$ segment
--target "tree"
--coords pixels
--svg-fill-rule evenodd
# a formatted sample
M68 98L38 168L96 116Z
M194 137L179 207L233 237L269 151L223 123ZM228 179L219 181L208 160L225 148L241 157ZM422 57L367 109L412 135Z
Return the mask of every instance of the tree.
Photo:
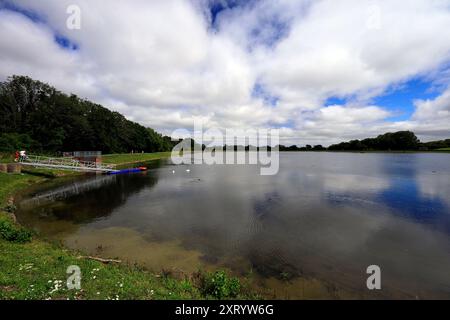
M100 105L79 98L75 95L67 95L44 83L22 76L13 76L0 83L0 134L2 138L0 148L8 150L19 145L29 148L33 147L38 152L54 153L61 151L98 150L107 153L117 153L128 152L132 150L149 152L160 151L170 151L173 145L168 137L163 137L154 130L128 120L118 112L113 112Z
M327 150L321 145L315 145L312 150L315 151L322 151Z
M337 151L353 151L376 150L419 150L420 142L413 132L407 131L400 131L398 132L390 133L386 133L375 138L368 138L361 141L357 140L353 140L349 142L344 142L337 144L331 145L328 150Z
M25 134L11 133L4 133L0 135L0 151L5 152L13 152L17 150L21 150L24 149L28 150L32 150L39 147L36 142L32 140L29 136Z

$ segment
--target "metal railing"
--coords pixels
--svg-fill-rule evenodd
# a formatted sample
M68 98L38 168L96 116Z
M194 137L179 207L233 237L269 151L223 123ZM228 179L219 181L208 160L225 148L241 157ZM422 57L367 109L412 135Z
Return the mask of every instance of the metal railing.
M32 155L28 155L19 159L19 163L32 166L71 170L88 171L98 171L111 172L115 171L113 165L107 165L95 162L80 161L72 157L58 157L60 158Z

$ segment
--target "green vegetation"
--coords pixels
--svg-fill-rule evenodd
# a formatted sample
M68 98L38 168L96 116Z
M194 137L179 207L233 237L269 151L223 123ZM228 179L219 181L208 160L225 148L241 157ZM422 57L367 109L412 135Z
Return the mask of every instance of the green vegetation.
M320 145L307 145L303 147L299 147L296 145L286 146L282 145L278 145L278 150L281 151L359 151L450 151L450 139L445 140L428 142L424 143L420 142L413 132L407 131L400 131L398 132L381 134L375 138L369 138L361 140L353 140L332 145L327 148ZM234 150L248 151L251 148L248 146L234 146ZM270 146L263 147L263 149L271 150ZM252 147L255 150L260 148ZM224 146L224 151L226 151Z
M212 273L206 273L202 275L200 283L201 292L206 296L215 298L219 299L228 298L236 298L239 294L241 289L241 285L239 279L232 277L228 276L225 271L220 270Z
M312 145L307 145L304 147L298 147L295 145L290 146L288 147L280 145L279 147L279 151L326 151L327 149L321 145L317 145L311 146Z
M12 192L20 190L29 184L38 181L39 178L35 177L31 177L21 174L10 174L0 173L0 238L11 242L22 243L31 241L32 237L32 233L29 231L13 222L10 216L16 209L16 208L12 201L8 198Z
M2 267L0 273L0 299L136 299L199 299L252 298L257 297L242 290L240 282L237 278L229 277L223 270L212 273L188 275L180 276L176 278L166 274L156 274L143 269L136 265L122 264L104 264L95 260L87 259L73 251L35 239L27 243L10 242L0 238L0 263ZM81 290L68 290L66 284L67 275L66 270L71 265L79 265L81 272Z
M26 244L19 244L0 240L0 264L2 268L0 274L0 299L185 299L202 298L201 293L194 285L185 285L190 282L189 278L183 279L174 279L151 273L134 266L122 265L106 265L90 259L79 259L74 253L44 242L36 240ZM68 290L66 284L67 275L66 270L69 265L76 265L80 267L81 273L81 290Z
M398 132L381 134L375 138L369 138L361 140L353 140L332 145L327 148L325 148L321 145L312 146L308 145L301 147L294 145L288 147L284 146L279 146L279 151L450 151L450 139L445 140L428 142L424 143L420 142L413 132L407 131L400 131Z
M155 274L133 265L121 264L106 264L93 260L84 258L60 247L37 240L25 244L21 244L0 240L0 264L2 268L0 272L0 299L121 299L196 299L253 298L254 296L242 293L240 283L237 278L231 278L221 271L207 275L209 279L205 280L197 274L190 276L186 275L176 278L162 274ZM68 290L66 285L67 273L67 266L78 265L81 271L81 290ZM206 288L201 287L203 283L211 284L212 279L219 279L221 284L216 286L211 285Z
M421 149L423 150L427 150L446 151L450 151L450 139L446 139L446 140L433 141L424 143L421 143Z
M155 153L144 153L122 154L111 154L102 156L102 162L106 164L125 165L123 164L139 163L154 160L170 157L171 152L157 152Z
M386 133L375 138L369 138L362 140L353 140L349 142L343 142L339 144L331 145L327 150L334 151L365 151L376 150L383 151L388 150L397 151L414 150L418 150L420 146L420 142L413 132L407 131L400 131L393 133Z
M29 135L25 134L11 133L2 133L0 136L0 151L11 151L27 149L27 150L34 147L32 146L35 146L36 142L31 139Z
M15 160L14 159L13 153L9 152L10 153L1 153L0 151L0 163L11 163Z
M1 238L11 242L22 243L30 242L32 239L32 233L24 228L16 224L5 216L0 216L0 234Z
M72 176L85 174L82 172L56 169L44 168L26 167L22 167L22 173L29 175L46 178L54 178L66 176Z
M43 178L30 175L26 174L12 174L0 173L0 208L1 208L8 204L8 196L13 194L19 190L23 189L29 185L30 185L43 180Z
M22 76L12 76L6 81L0 83L0 151L12 152L18 149L25 149L37 153L53 154L64 151L89 150L97 150L106 153L124 153L133 151L156 152L171 150L173 144L170 138L162 136L150 128L146 128L134 122L127 120L123 115L109 110L97 104L79 98L75 95L67 95L44 83Z

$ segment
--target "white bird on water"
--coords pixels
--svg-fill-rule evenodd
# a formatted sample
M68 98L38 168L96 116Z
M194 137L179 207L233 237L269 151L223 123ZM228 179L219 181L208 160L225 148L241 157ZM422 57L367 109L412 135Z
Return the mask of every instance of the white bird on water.
M172 173L175 174L175 170L172 170Z
M185 171L189 173L190 171L190 169L185 169L187 170Z

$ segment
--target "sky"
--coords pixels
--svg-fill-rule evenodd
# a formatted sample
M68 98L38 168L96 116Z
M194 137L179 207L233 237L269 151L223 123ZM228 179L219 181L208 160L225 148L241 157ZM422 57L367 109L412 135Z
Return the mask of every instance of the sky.
M0 82L13 74L25 75L48 83L65 92L79 95L125 115L129 119L169 135L176 129L192 129L194 121L202 121L205 128L232 129L279 129L281 143L287 145L322 144L326 146L340 141L373 137L386 132L412 129L423 142L450 137L450 0L251 0L247 1L227 0L0 0ZM68 5L78 5L81 14L80 29L67 29Z

